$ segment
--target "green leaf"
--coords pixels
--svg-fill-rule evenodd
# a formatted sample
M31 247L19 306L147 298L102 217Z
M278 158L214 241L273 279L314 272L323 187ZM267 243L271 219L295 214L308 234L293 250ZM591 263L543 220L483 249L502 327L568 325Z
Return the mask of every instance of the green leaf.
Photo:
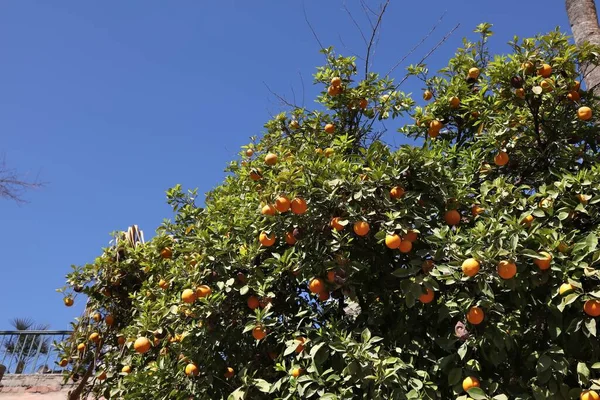
M366 328L362 331L361 335L361 338L363 342L364 343L368 342L371 338L371 333L369 329L367 328Z
M485 393L481 388L476 387L468 390L468 394L472 399L477 400L483 400L488 399L487 395Z
M261 392L265 393L269 393L271 389L271 384L265 380L263 379L254 379L254 384Z
M462 375L462 368L454 368L449 372L448 377L448 384L452 386L460 382Z
M592 336L596 337L597 331L597 327L596 322L594 318L587 318L585 321L585 326L588 331Z
M579 384L583 386L587 386L589 382L590 372L586 364L582 362L578 362L577 366L577 370L578 380Z
M596 250L598 244L598 240L597 236L594 233L590 233L586 238L586 243L590 252Z
M544 372L550 368L552 364L553 360L547 355L545 354L540 357L536 366L536 370L538 374L540 374Z

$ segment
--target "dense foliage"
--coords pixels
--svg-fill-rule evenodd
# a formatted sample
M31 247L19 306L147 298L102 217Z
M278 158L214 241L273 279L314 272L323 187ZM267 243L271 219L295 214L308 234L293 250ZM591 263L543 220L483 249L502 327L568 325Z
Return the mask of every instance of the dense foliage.
M319 110L295 109L269 120L261 138L244 147L224 183L206 195L205 208L196 206L196 192L184 193L179 185L166 193L177 217L159 228L157 236L146 244L124 233L91 264L73 268L64 291L68 304L77 291L88 297L87 312L75 325L74 336L60 346L73 374L82 375L92 362L96 372L90 381L92 392L110 398L145 399L560 399L599 399L591 389L600 388L600 348L596 324L600 311L599 229L600 167L598 156L598 98L579 87L583 68L598 64L598 48L573 46L561 32L511 42L511 54L493 56L488 53L489 24L478 26L479 41L465 43L444 69L432 76L424 65L410 66L409 73L424 85L422 107L397 89L392 79L371 73L360 81L354 60L323 50L328 63L315 73L315 83L322 86ZM378 138L383 120L388 127L410 116L415 121L399 130L419 143L392 149Z

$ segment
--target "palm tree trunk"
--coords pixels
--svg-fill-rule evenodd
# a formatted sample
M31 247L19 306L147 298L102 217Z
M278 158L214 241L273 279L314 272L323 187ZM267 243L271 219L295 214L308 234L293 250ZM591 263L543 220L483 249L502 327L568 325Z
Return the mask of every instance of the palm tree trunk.
M571 28L576 44L579 46L586 41L596 45L600 45L600 28L595 4L595 0L566 0L566 8ZM587 88L595 90L597 94L600 90L596 88L600 85L600 68L593 66L586 68L584 65L584 80Z

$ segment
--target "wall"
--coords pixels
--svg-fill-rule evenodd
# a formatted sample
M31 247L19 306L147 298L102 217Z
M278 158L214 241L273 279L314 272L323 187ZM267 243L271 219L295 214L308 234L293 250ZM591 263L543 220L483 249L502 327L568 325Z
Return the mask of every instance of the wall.
M52 400L56 399L65 400L67 396L68 391L72 390L73 385L62 385L63 376L58 374L22 375L8 374L3 376L0 382L0 400L33 400L37 399Z

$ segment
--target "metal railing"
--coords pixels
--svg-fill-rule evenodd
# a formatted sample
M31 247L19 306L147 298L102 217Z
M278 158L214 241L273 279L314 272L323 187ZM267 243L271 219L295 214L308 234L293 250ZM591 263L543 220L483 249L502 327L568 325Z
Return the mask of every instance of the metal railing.
M58 355L55 343L61 342L71 334L71 331L24 330L22 331L0 331L0 364L6 367L5 373L10 374L42 374L61 373L65 369L58 365Z

